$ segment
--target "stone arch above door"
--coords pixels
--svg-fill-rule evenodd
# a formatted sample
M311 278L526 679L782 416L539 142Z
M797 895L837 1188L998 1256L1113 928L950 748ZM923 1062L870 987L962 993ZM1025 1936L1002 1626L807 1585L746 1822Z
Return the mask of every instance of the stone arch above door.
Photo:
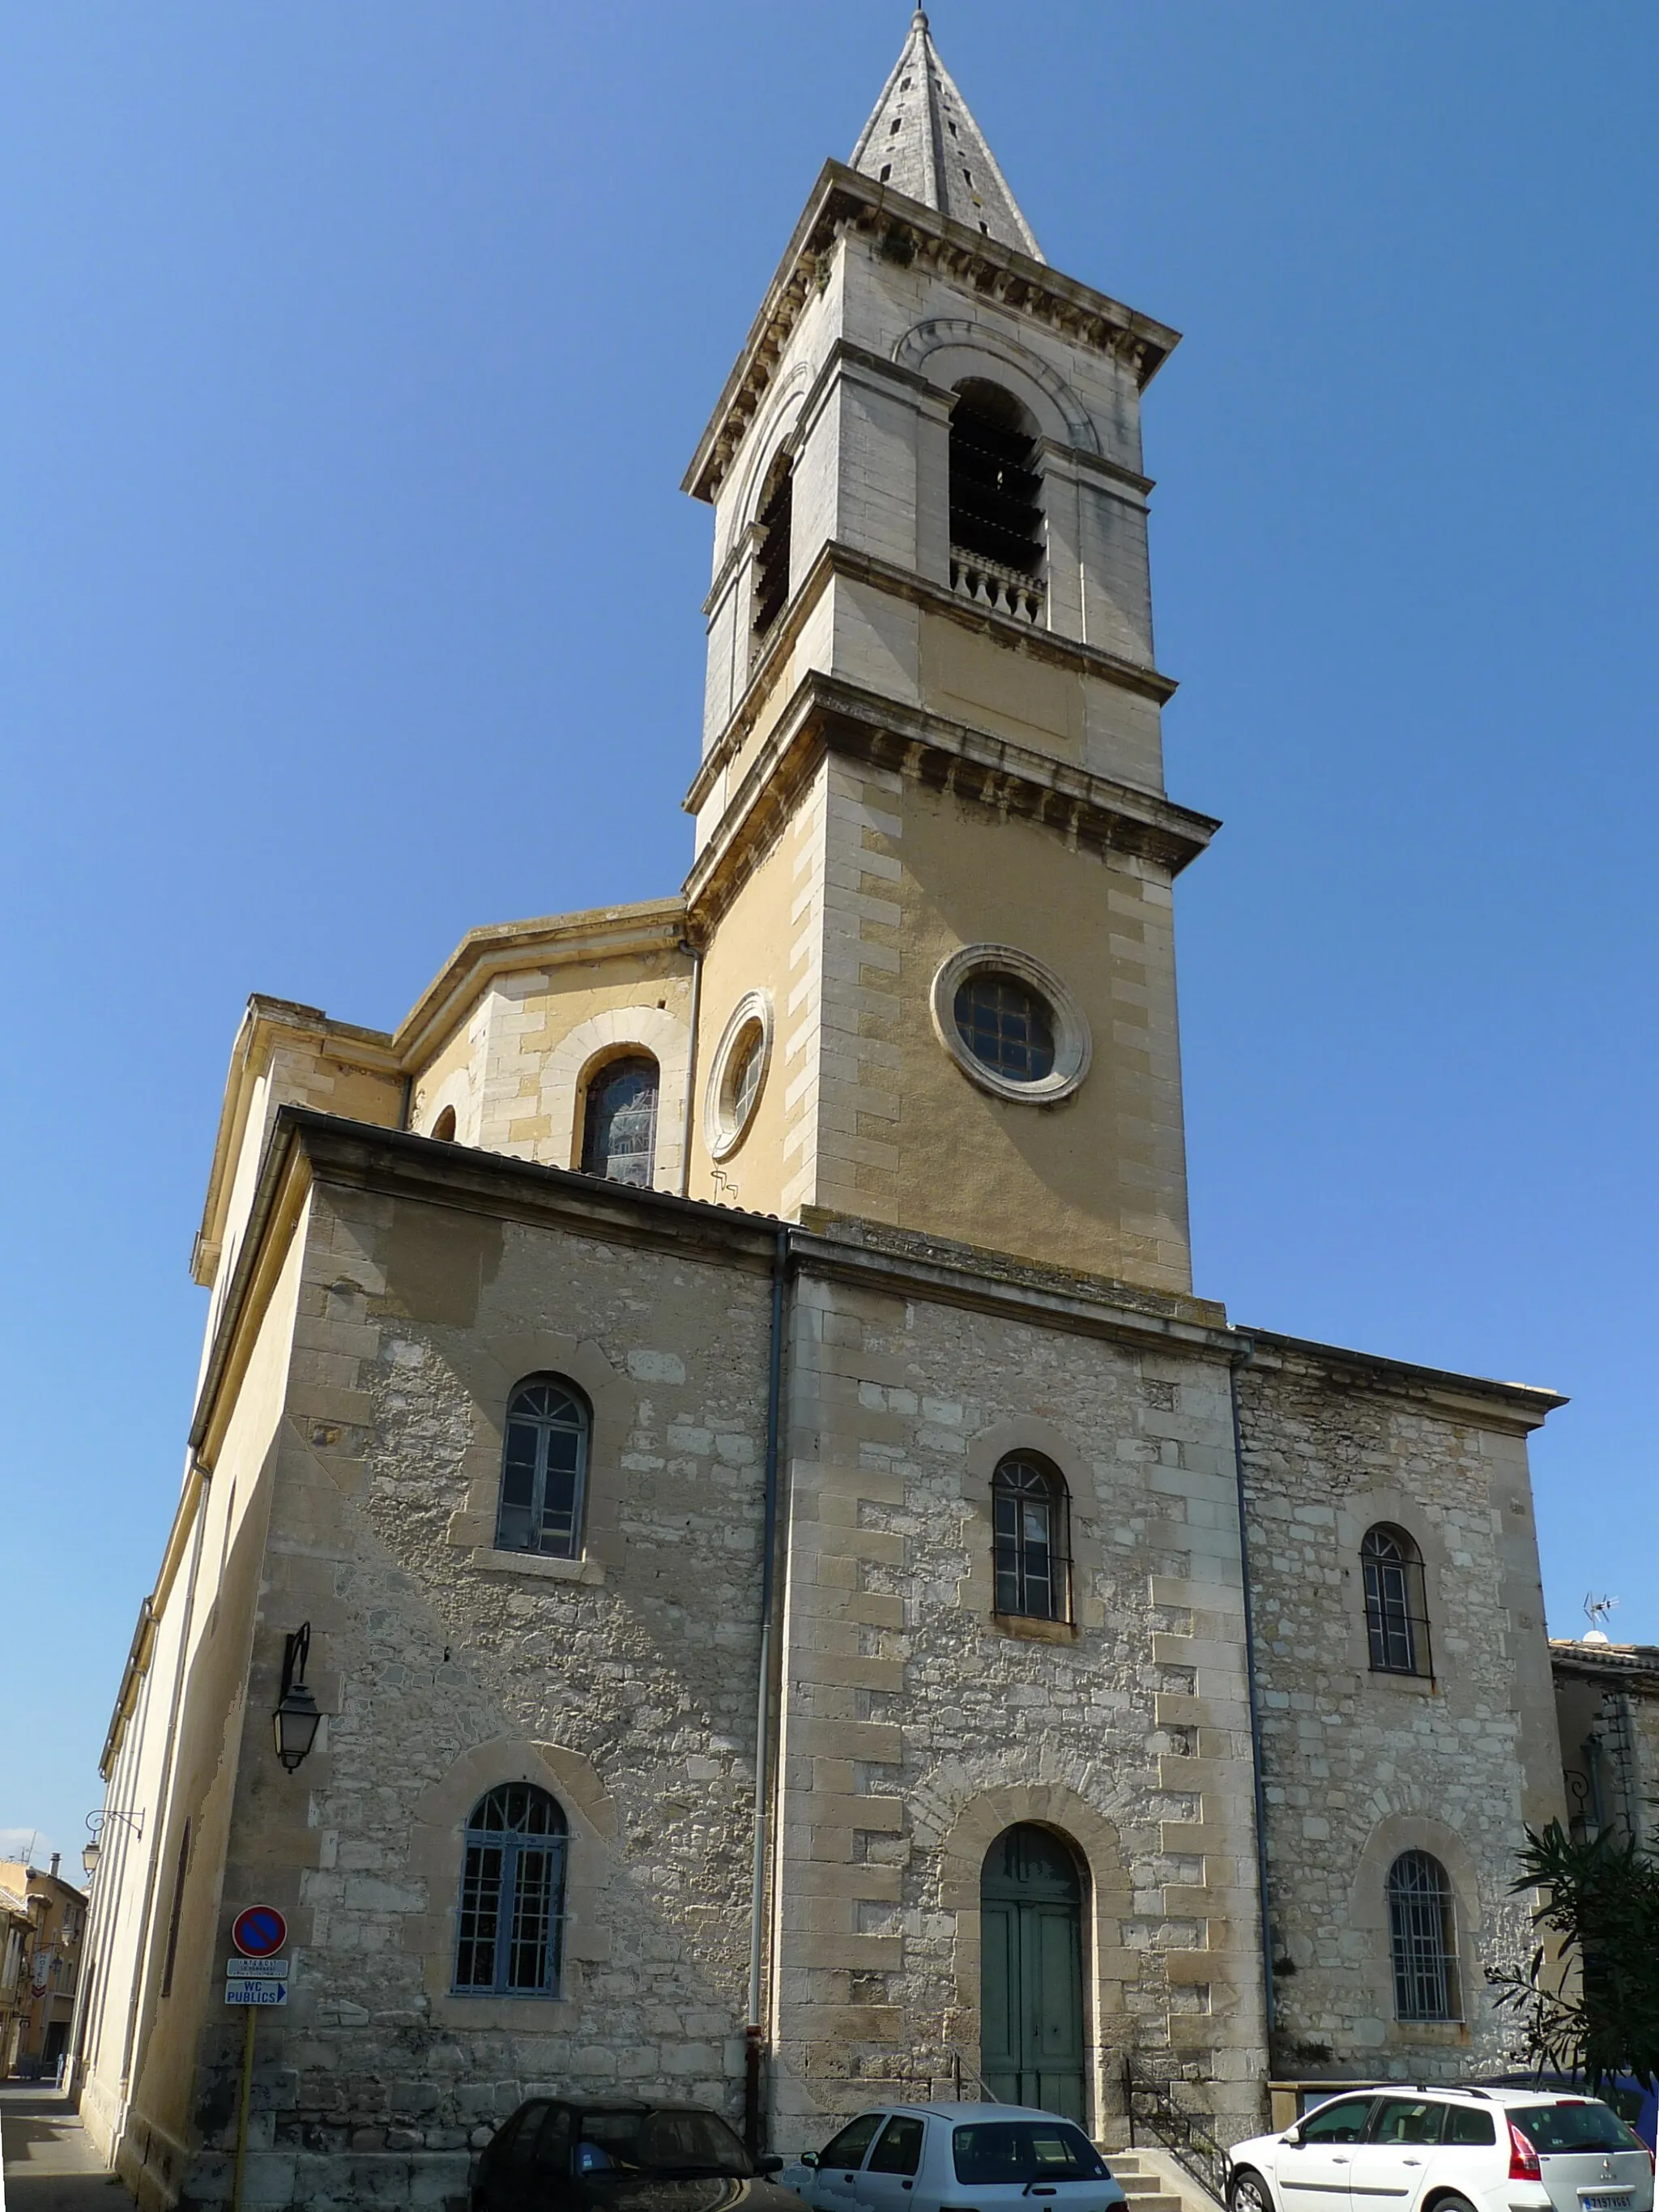
M918 1844L933 1843L940 1851L940 1905L945 1910L978 1911L981 1868L991 1843L1006 1828L1028 1823L1055 1829L1073 1844L1087 1869L1097 1917L1110 1917L1114 1944L1119 1939L1121 1919L1132 1908L1133 1889L1115 1826L1072 1788L1059 1783L1011 1784L977 1793L962 1804L948 1824L929 1838L919 1809L915 1829Z

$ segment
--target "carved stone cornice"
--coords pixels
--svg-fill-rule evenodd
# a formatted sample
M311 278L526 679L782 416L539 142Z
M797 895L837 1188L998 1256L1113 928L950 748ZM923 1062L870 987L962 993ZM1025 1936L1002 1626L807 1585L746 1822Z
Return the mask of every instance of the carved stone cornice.
M1176 679L1101 648L995 611L908 570L836 541L827 541L774 630L726 727L703 757L684 802L685 811L698 812L720 775L746 743L768 701L777 674L824 590L835 578L878 587L1040 661L1101 679L1164 705L1179 688Z
M808 672L759 750L685 881L683 896L700 931L709 930L773 840L826 751L866 762L1006 817L1045 826L1074 849L1128 853L1152 860L1175 875L1206 848L1220 823L1158 795L1077 768L1016 744L815 672Z
M837 240L849 231L875 239L883 252L908 264L918 261L946 274L966 289L1044 322L1072 342L1126 363L1143 389L1179 341L1179 333L1012 247L1006 246L835 161L826 162L687 471L682 488L692 495L712 501L768 388L798 318Z

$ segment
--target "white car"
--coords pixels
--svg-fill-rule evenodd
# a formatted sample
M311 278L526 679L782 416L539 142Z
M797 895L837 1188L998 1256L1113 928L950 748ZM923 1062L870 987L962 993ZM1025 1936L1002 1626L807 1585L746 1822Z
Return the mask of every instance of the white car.
M1231 2151L1230 2212L1654 2212L1654 2160L1644 2144L1607 2105L1588 2096L1506 2087L1391 2087L1340 2096L1311 2110L1288 2131L1240 2142Z
M1038 2110L997 2104L949 2103L872 2106L839 2131L823 2150L785 2166L777 2180L797 2191L817 2212L1121 2212L1127 2197L1089 2137L1074 2122Z

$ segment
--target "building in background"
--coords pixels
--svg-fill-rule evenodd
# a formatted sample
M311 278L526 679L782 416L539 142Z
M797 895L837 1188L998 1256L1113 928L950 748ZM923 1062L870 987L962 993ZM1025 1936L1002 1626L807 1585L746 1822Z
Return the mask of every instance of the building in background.
M223 1980L237 1911L266 1903L287 1917L289 2000L258 2020L249 2193L262 2206L464 2202L470 2151L528 2089L693 2094L790 2151L878 2099L965 2081L1123 2130L1126 2059L1228 2140L1262 2124L1268 2076L1448 2078L1504 2054L1483 1970L1526 1948L1514 1852L1564 1802L1526 1448L1559 1397L1237 1327L1190 1279L1171 887L1218 827L1164 790L1139 411L1177 334L1048 264L919 16L849 165L822 171L685 479L714 513L714 578L692 869L672 897L474 932L394 1033L257 998L236 1041L195 1260L212 1302L183 1496L120 1685L103 1765L111 1805L143 1814L100 1863L80 2044L86 2121L148 2206L227 2198L243 2035Z
M15 1887L0 1879L0 2081L10 2074L21 2041L30 1996L30 1968L33 1954L33 1923L25 1881Z
M20 1974L2 2049L10 2074L28 2079L57 2079L69 2051L88 1911L88 1893L59 1875L60 1855L54 1853L46 1871L22 1862L0 1861L0 1917L10 1920L6 1936L5 1963L9 1966L16 1905L21 1901L27 1923L26 1970ZM9 1998L4 1977L0 1974L0 2019L4 2019Z
M1579 1640L1552 1640L1551 1651L1568 1814L1573 1833L1589 1837L1602 1834L1650 1845L1659 1832L1659 1647L1613 1644L1601 1629Z

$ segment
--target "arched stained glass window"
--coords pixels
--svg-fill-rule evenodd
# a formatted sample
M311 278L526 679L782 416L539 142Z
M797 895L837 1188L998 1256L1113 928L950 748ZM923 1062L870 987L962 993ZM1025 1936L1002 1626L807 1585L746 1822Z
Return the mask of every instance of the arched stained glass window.
M611 1061L597 1073L588 1085L584 1117L581 1170L637 1188L650 1188L653 1183L659 1076L657 1060L646 1054Z
M1453 1897L1449 1879L1442 1863L1425 1850L1413 1850L1398 1856L1389 1871L1387 1890L1396 2016L1401 2022L1454 2021L1461 2017Z
M495 1548L574 1559L580 1551L591 1418L586 1402L573 1385L556 1376L541 1376L521 1383L510 1398L507 1413Z
M562 1811L549 1793L532 1784L514 1782L492 1789L474 1808L465 1830L453 1987L457 1994L550 1996L557 1994L564 1903L567 1825Z
M1370 1670L1379 1672L1426 1675L1432 1674L1421 1554L1413 1539L1402 1529L1381 1524L1369 1530L1361 1547Z
M993 1480L995 1612L1055 1620L1069 1617L1068 1496L1062 1475L1048 1462L1035 1454L1011 1454L998 1465Z

